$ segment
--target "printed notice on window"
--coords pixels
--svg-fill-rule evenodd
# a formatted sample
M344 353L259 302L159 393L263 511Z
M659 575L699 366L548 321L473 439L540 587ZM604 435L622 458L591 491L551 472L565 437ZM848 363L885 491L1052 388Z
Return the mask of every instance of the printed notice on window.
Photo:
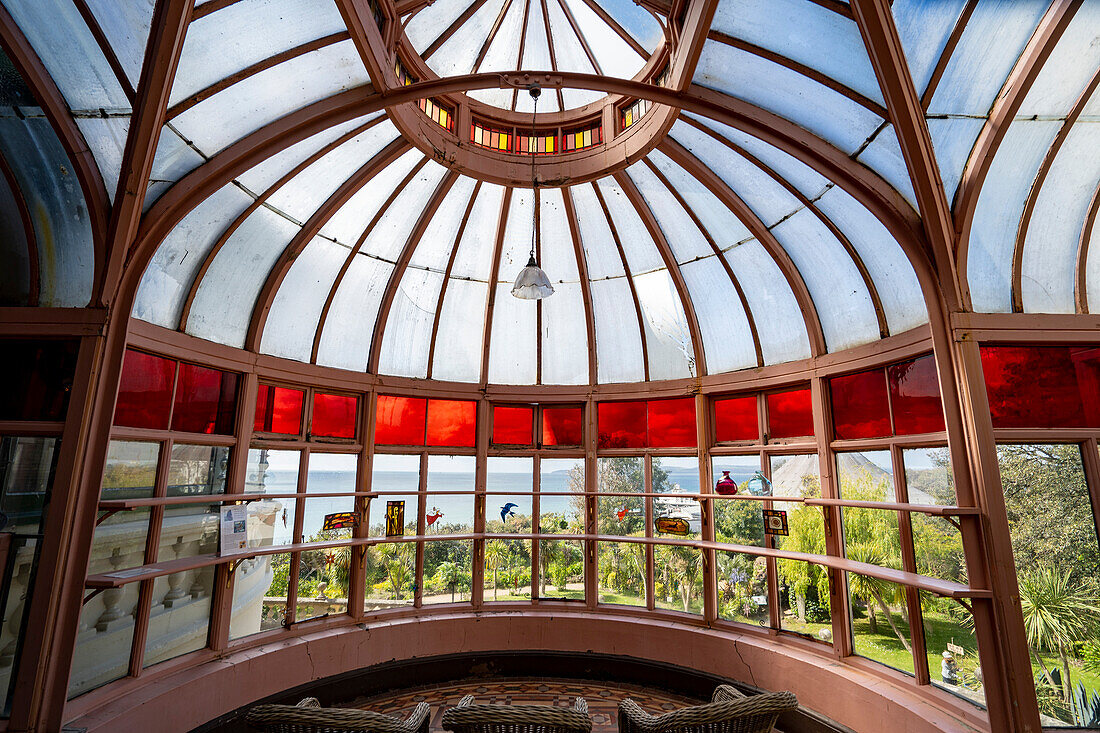
M227 555L245 551L248 547L247 528L247 507L243 504L223 506L220 511L220 555Z

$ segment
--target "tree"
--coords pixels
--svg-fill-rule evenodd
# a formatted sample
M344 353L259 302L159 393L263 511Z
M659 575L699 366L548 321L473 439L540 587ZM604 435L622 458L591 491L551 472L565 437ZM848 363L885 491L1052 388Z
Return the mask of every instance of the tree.
M894 633L907 651L912 651L908 641L898 628L893 619L886 597L894 595L894 584L878 579L854 573L848 573L849 590L852 596L864 602L868 609L870 629L871 633L877 633L877 623L875 605L881 610ZM882 566L885 561L877 548L867 544L848 547L848 557L855 561Z
M401 600L406 587L411 583L413 572L412 566L413 554L413 543L385 543L375 547L382 559L381 563L385 573L385 579L396 600Z
M498 573L508 554L507 547L503 541L499 539L494 539L487 542L485 548L485 566L491 570L493 578L493 583L494 601L497 600L498 586Z

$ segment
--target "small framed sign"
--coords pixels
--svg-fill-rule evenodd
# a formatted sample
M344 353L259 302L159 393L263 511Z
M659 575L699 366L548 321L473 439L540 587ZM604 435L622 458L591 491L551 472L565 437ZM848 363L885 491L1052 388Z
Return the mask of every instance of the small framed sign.
M247 507L243 504L222 506L220 520L220 556L245 551L248 543L247 530Z
M956 656L964 656L966 650L959 645L949 642L946 646L948 651L952 653Z
M359 524L359 515L354 512L339 512L337 513L327 514L324 519L322 529L326 531L347 528L356 528Z
M774 535L787 536L789 533L788 528L787 511L764 509L762 511L764 522L765 533Z
M404 501L388 501L386 509L386 536L390 537L403 536L404 530Z

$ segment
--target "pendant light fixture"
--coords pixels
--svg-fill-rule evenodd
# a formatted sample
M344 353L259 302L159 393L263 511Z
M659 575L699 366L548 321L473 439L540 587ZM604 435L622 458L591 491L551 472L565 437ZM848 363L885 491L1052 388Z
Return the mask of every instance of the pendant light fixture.
M540 300L554 294L554 289L544 271L538 266L535 249L537 230L536 206L538 199L537 179L535 164L535 124L538 100L542 90L536 82L527 87L533 100L532 127L528 143L531 158L532 180L532 233L530 254L528 263L518 274L511 292L513 296L522 299Z

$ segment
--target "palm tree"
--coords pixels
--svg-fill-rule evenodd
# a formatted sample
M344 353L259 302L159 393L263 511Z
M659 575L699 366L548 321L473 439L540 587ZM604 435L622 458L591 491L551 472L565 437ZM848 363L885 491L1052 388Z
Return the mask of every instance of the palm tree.
M507 555L507 547L503 540L496 539L487 541L485 549L485 561L486 567L490 569L493 575L493 579L494 601L497 600L498 584L498 572Z
M851 595L863 601L867 607L871 633L877 633L877 622L875 604L880 608L893 631L906 650L911 652L911 647L896 625L885 599L894 592L889 582L849 572L848 581ZM885 567L886 562L881 552L869 544L859 544L848 548L848 556L851 560Z
M449 561L443 561L438 567L436 573L436 581L445 586L449 586L451 591L451 601L454 602L455 598L455 587L459 580L460 573L459 567L455 562Z
M409 582L411 574L411 555L412 545L408 543L386 543L378 546L379 553L384 559L383 563L388 581L396 600L401 600L405 585Z
M1061 685L1064 702L1070 703L1072 690L1070 656L1074 645L1088 638L1100 622L1100 598L1094 589L1083 583L1075 583L1070 570L1062 571L1046 566L1022 574L1020 580L1020 596L1026 634L1031 651L1048 683L1053 687L1057 687L1040 654L1043 650L1057 653L1061 664Z

